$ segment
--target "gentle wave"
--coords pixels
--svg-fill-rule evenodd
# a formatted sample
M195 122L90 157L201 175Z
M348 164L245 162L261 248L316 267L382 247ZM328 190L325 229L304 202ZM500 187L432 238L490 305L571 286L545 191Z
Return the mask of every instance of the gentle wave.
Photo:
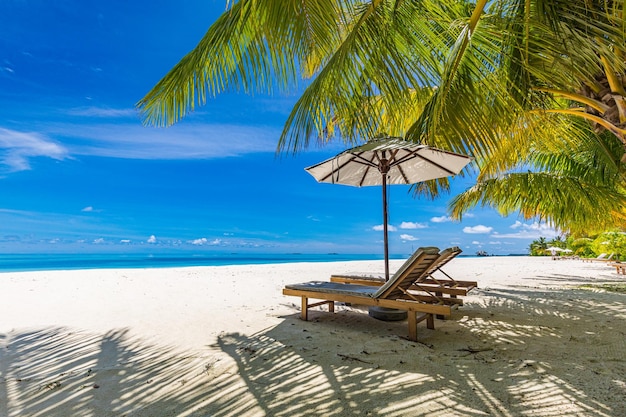
M365 260L381 260L383 256L372 254L304 254L297 253L289 254L255 254L229 253L188 255L172 254L107 254L0 254L0 272L56 270L94 269L131 268L159 268L201 266L212 266L279 263L308 262L323 262ZM396 259L402 259L407 257L402 255L392 257Z

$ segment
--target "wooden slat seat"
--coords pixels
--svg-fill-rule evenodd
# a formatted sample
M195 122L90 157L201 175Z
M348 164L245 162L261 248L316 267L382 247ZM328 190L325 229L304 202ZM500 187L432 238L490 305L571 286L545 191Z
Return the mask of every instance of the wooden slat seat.
M451 316L451 306L440 298L412 293L409 289L414 281L418 280L430 270L439 257L439 249L432 247L418 249L400 269L386 282L379 286L347 284L343 283L323 281L317 281L286 285L283 291L284 295L301 297L302 306L301 317L304 321L308 319L308 310L313 307L327 304L330 312L334 312L334 302L342 302L358 305L383 307L408 311L408 331L410 340L417 340L417 323L423 320L427 320L427 327L434 329L434 315L441 316ZM309 303L309 299L322 300L314 303Z

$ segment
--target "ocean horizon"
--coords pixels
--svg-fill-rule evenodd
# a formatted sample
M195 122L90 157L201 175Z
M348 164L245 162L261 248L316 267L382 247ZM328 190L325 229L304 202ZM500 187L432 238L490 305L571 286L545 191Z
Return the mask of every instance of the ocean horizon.
M69 253L35 254L0 254L0 272L11 272L57 270L135 268L164 268L179 267L236 265L304 262L323 262L365 260L383 260L382 255L370 254L338 254L334 253L320 254L286 253L205 253L201 254L187 253L106 253L83 253L79 254ZM390 259L403 259L401 254Z
M13 272L59 270L98 269L133 268L159 268L258 264L309 262L331 262L373 260L383 260L382 254L344 254L334 253L316 254L294 253L232 253L223 253L183 254L179 253L92 253L80 254L64 253L42 254L0 254L0 272ZM390 259L407 259L411 254L390 255ZM463 254L459 256L473 257L477 255Z

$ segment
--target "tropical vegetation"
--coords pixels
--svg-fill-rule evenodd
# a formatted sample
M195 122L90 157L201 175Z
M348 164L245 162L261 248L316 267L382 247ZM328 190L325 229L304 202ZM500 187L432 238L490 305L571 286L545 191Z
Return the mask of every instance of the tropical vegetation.
M575 237L571 235L565 237L559 236L549 240L544 237L540 237L529 244L529 252L531 256L546 256L551 254L550 248L560 248L567 251L566 254L583 258L591 258L596 257L602 254L608 255L613 254L612 259L623 260L626 255L626 233L622 232L613 231L601 233L587 237Z
M624 180L626 133L626 22L623 15L624 3L608 0L506 0L448 1L264 0L229 1L227 9L195 47L137 104L148 124L165 126L176 122L215 95L228 91L273 93L298 91L304 79L305 87L287 119L276 149L283 152L299 152L314 142L322 145L336 139L351 145L383 133L475 156L476 185L453 199L450 210L458 219L475 205L491 206L505 214L517 212L526 218L539 218L572 235L624 229L626 221ZM415 194L433 196L448 189L447 178L414 186Z

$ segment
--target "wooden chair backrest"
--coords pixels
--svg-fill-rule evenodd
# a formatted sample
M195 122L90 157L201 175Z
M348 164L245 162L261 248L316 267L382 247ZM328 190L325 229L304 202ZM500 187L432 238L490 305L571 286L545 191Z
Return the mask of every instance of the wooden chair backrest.
M404 294L403 290L407 290L413 283L418 280L428 272L439 258L439 249L435 247L420 247L415 252L396 272L393 276L372 295L373 298L387 298L394 299Z
M446 264L461 253L463 251L458 247L452 247L441 251L439 259L433 263L432 267L428 270L427 275L429 275L443 267Z

